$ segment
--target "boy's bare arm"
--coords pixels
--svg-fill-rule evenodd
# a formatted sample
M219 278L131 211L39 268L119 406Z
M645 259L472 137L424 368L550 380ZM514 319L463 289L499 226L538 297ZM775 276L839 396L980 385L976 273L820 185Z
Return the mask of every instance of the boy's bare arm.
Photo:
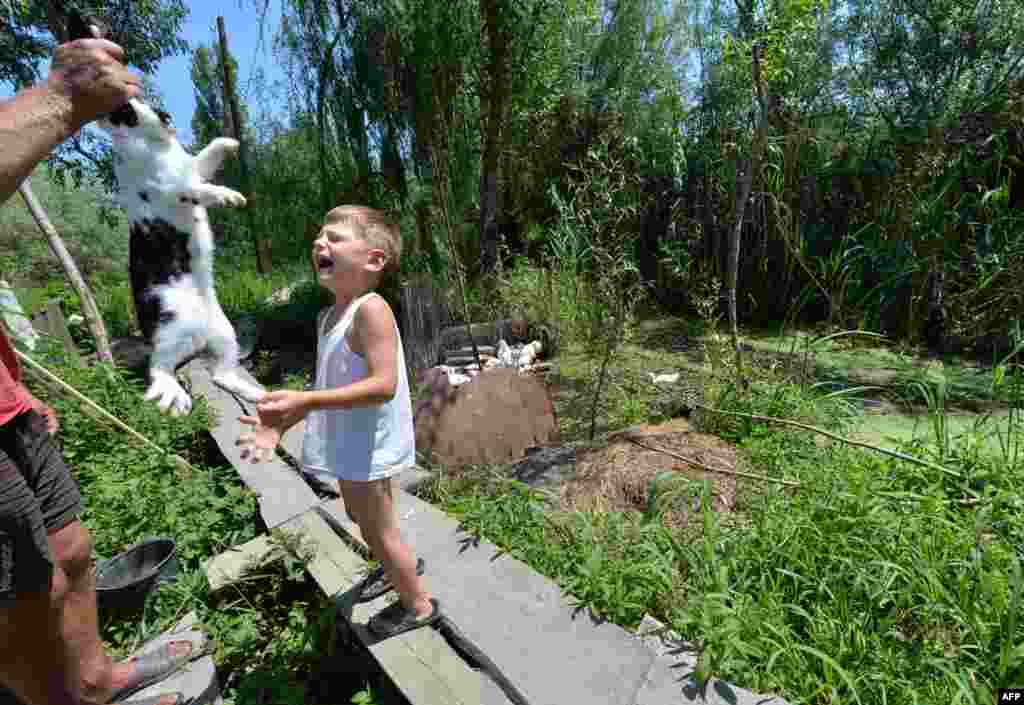
M397 386L397 336L393 314L386 301L376 296L368 299L360 306L354 319L350 341L353 350L363 356L367 363L367 375L364 379L341 388L304 392L307 410L369 406L385 403L394 397Z
M354 351L364 356L367 362L368 374L363 380L339 388L307 391L279 390L268 393L257 405L260 423L265 426L283 430L296 423L311 411L325 409L341 409L377 405L387 402L394 396L397 385L397 338L393 315L387 303L378 297L373 297L360 306L353 323L350 342Z

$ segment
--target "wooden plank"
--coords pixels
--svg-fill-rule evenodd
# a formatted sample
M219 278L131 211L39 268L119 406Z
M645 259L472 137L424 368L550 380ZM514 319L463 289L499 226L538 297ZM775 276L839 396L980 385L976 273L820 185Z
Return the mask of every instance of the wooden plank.
M268 565L285 556L284 551L265 534L245 543L231 548L205 562L204 567L210 587L210 592L214 593L226 586L237 581L254 568Z
M427 628L415 630L389 639L380 640L368 630L366 624L370 617L387 605L388 597L382 597L369 603L355 604L353 590L366 573L366 562L337 535L331 527L315 512L309 512L286 523L280 529L298 537L299 550L307 549L313 552L306 565L309 572L325 594L336 597L340 612L352 625L354 631L409 701L414 704L447 705L480 705L481 676L468 666L436 630Z
M59 300L48 300L46 307L46 315L51 333L61 341L68 355L69 360L73 365L81 367L84 363L81 355L71 336L65 319L63 315Z
M308 512L283 524L279 530L298 537L300 551L310 551L312 555L296 554L305 560L307 570L327 596L334 596L349 589L359 581L365 572L365 562L335 534L319 517L315 512Z
M220 418L210 431L225 458L235 467L244 483L257 494L260 511L268 528L274 528L307 511L320 501L302 477L288 465L276 458L264 463L255 464L242 460L240 450L235 444L238 437L249 428L236 419L248 410L230 394L213 383L209 372L200 360L194 360L183 368L192 383L193 393L201 394L218 413ZM242 376L254 381L244 370L240 369Z
M460 529L459 522L423 500L402 491L395 492L395 503L403 538L426 563L425 579L430 592L439 600L446 615L471 642L493 660L509 680L519 688L532 705L561 705L569 703L632 705L635 696L649 674L655 654L621 627L591 619L586 611L577 610L573 601L553 582L485 540L476 541ZM354 525L345 516L342 502L322 503L316 510L331 516L331 523L358 540Z

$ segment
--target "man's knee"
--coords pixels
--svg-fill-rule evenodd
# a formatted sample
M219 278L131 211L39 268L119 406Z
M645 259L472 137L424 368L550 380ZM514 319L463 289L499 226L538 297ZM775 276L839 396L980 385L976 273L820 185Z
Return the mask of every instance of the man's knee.
M88 531L80 521L76 519L64 527L48 535L51 552L55 565L55 575L58 569L65 574L68 582L73 584L89 573L92 566L92 548L91 537Z

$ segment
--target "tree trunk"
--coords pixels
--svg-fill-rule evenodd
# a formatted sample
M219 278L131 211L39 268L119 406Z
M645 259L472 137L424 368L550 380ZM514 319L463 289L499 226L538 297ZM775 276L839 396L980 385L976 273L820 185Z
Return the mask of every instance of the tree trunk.
M945 274L941 254L933 261L928 281L928 290L927 307L928 315L925 334L930 349L934 352L944 352L947 348L947 318L944 303L944 294Z
M381 156L381 168L385 181L391 190L398 194L400 202L404 204L407 193L404 165L399 149L399 130L393 120L388 119L386 129Z
M230 110L225 110L225 117L232 116L225 122L233 127L234 137L240 144L238 155L241 173L241 185L243 192L252 198L246 153L246 144L243 139L240 109L231 74L226 33L223 17L218 15L217 21L220 44L221 65L224 76L225 105L230 106ZM255 211L251 207L246 210L249 230L252 238L256 256L257 269L260 274L267 274L270 269L269 253L254 224Z
M759 48L756 42L752 48L752 69L755 88L757 92L759 117L752 145L750 159L738 161L737 172L736 200L734 210L736 220L729 239L726 263L726 296L731 335L736 357L737 376L742 377L742 362L736 305L741 233L744 222L744 217L755 175L759 170L766 146L768 121L767 108L760 73Z
M27 178L19 188L21 196L40 229L46 235L51 249L60 261L68 278L79 297L82 307L82 312L96 345L98 359L109 364L114 363L108 336L101 315L89 288L60 236L32 192Z
M500 158L504 147L505 123L510 90L509 37L506 15L510 12L500 0L480 0L480 12L488 45L488 64L485 70L481 126L483 149L480 180L480 224L481 266L483 273L492 273L497 266L500 233L497 224Z

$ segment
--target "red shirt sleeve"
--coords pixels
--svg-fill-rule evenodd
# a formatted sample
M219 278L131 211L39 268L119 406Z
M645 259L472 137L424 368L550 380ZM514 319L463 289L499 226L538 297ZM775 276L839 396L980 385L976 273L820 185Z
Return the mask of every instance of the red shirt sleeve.
M4 327L0 325L0 425L6 424L13 419L31 408L32 401L28 391L20 381L20 366Z

